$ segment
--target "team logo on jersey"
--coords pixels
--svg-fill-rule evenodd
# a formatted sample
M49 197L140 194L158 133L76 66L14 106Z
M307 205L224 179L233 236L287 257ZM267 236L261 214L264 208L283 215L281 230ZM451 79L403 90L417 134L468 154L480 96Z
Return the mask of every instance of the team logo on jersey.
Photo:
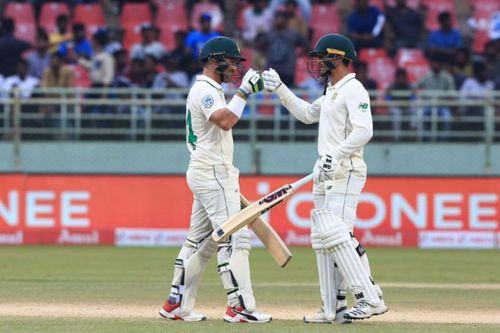
M210 95L208 95L202 98L202 103L205 108L209 108L213 106L214 102L214 98Z
M358 109L361 109L361 111L367 111L368 107L368 103L365 103L361 102L358 107Z

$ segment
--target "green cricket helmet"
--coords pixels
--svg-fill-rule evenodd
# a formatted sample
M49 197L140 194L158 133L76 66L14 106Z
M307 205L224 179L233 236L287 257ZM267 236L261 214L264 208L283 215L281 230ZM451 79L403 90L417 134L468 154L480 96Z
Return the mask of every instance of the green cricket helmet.
M339 34L327 34L319 39L314 49L307 54L312 57L317 57L321 60L308 61L308 71L316 79L327 76L331 70L337 67L333 60L341 61L346 59L352 62L356 61L357 55L353 43L346 36Z
M230 66L226 59L236 60L238 63L237 66L238 70L236 71L237 77L232 79L232 81L236 81L242 77L244 68L238 62L246 60L241 54L239 47L233 39L222 36L214 37L205 43L200 52L199 60L204 61L214 60L217 64L216 71L220 74L224 76L223 82L228 82L228 76L234 76L235 73L226 73L226 71Z

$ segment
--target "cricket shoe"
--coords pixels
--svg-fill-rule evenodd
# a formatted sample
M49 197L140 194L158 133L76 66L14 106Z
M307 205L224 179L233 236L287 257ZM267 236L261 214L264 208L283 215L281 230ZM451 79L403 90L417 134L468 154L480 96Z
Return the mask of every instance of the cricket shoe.
M309 323L340 324L350 324L352 321L349 319L344 318L344 314L347 310L347 306L342 306L336 310L336 314L334 319L329 319L324 312L324 309L322 308L317 312L313 314L304 316L303 318L304 322Z
M376 306L371 305L364 300L360 300L359 302L355 304L353 308L348 311L344 313L344 318L348 319L357 320L367 319L371 317L371 316L384 314L388 311L388 307L385 304L383 299L381 299L379 304Z
M272 319L271 315L266 313L262 313L254 311L250 311L246 310L243 306L237 307L239 308L228 307L225 314L224 319L225 322L234 323L266 323L271 321Z
M164 318L173 320L194 321L192 322L199 321L203 321L207 319L205 315L193 312L187 313L182 313L180 305L181 303L172 304L167 300L162 307L159 312L160 316Z

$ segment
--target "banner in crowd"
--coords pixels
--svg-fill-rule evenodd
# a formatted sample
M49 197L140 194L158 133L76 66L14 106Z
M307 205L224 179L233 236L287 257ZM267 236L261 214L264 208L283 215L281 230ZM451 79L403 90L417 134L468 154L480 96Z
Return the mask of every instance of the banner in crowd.
M123 246L166 246L182 244L188 228L192 201L192 195L183 176L94 175L39 175L5 174L0 176L0 244L105 244ZM362 243L368 246L418 247L423 248L500 248L500 178L434 177L369 177L359 205L355 234ZM271 210L264 216L289 245L309 246L310 212L313 206L311 191L312 184L308 184L287 201ZM301 176L241 176L241 191L251 200L255 200L286 183L293 182Z

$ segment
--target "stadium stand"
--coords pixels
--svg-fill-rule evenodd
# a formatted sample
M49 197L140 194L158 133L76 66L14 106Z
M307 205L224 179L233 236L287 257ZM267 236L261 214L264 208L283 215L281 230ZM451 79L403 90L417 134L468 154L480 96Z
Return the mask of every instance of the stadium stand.
M84 23L86 27L86 32L88 38L100 27L105 26L105 19L101 4L77 4L74 11L73 22L78 23Z
M56 18L60 15L65 15L70 17L70 10L67 4L63 3L51 2L47 2L42 5L39 21L39 25L44 28L49 33L53 33L56 29Z

